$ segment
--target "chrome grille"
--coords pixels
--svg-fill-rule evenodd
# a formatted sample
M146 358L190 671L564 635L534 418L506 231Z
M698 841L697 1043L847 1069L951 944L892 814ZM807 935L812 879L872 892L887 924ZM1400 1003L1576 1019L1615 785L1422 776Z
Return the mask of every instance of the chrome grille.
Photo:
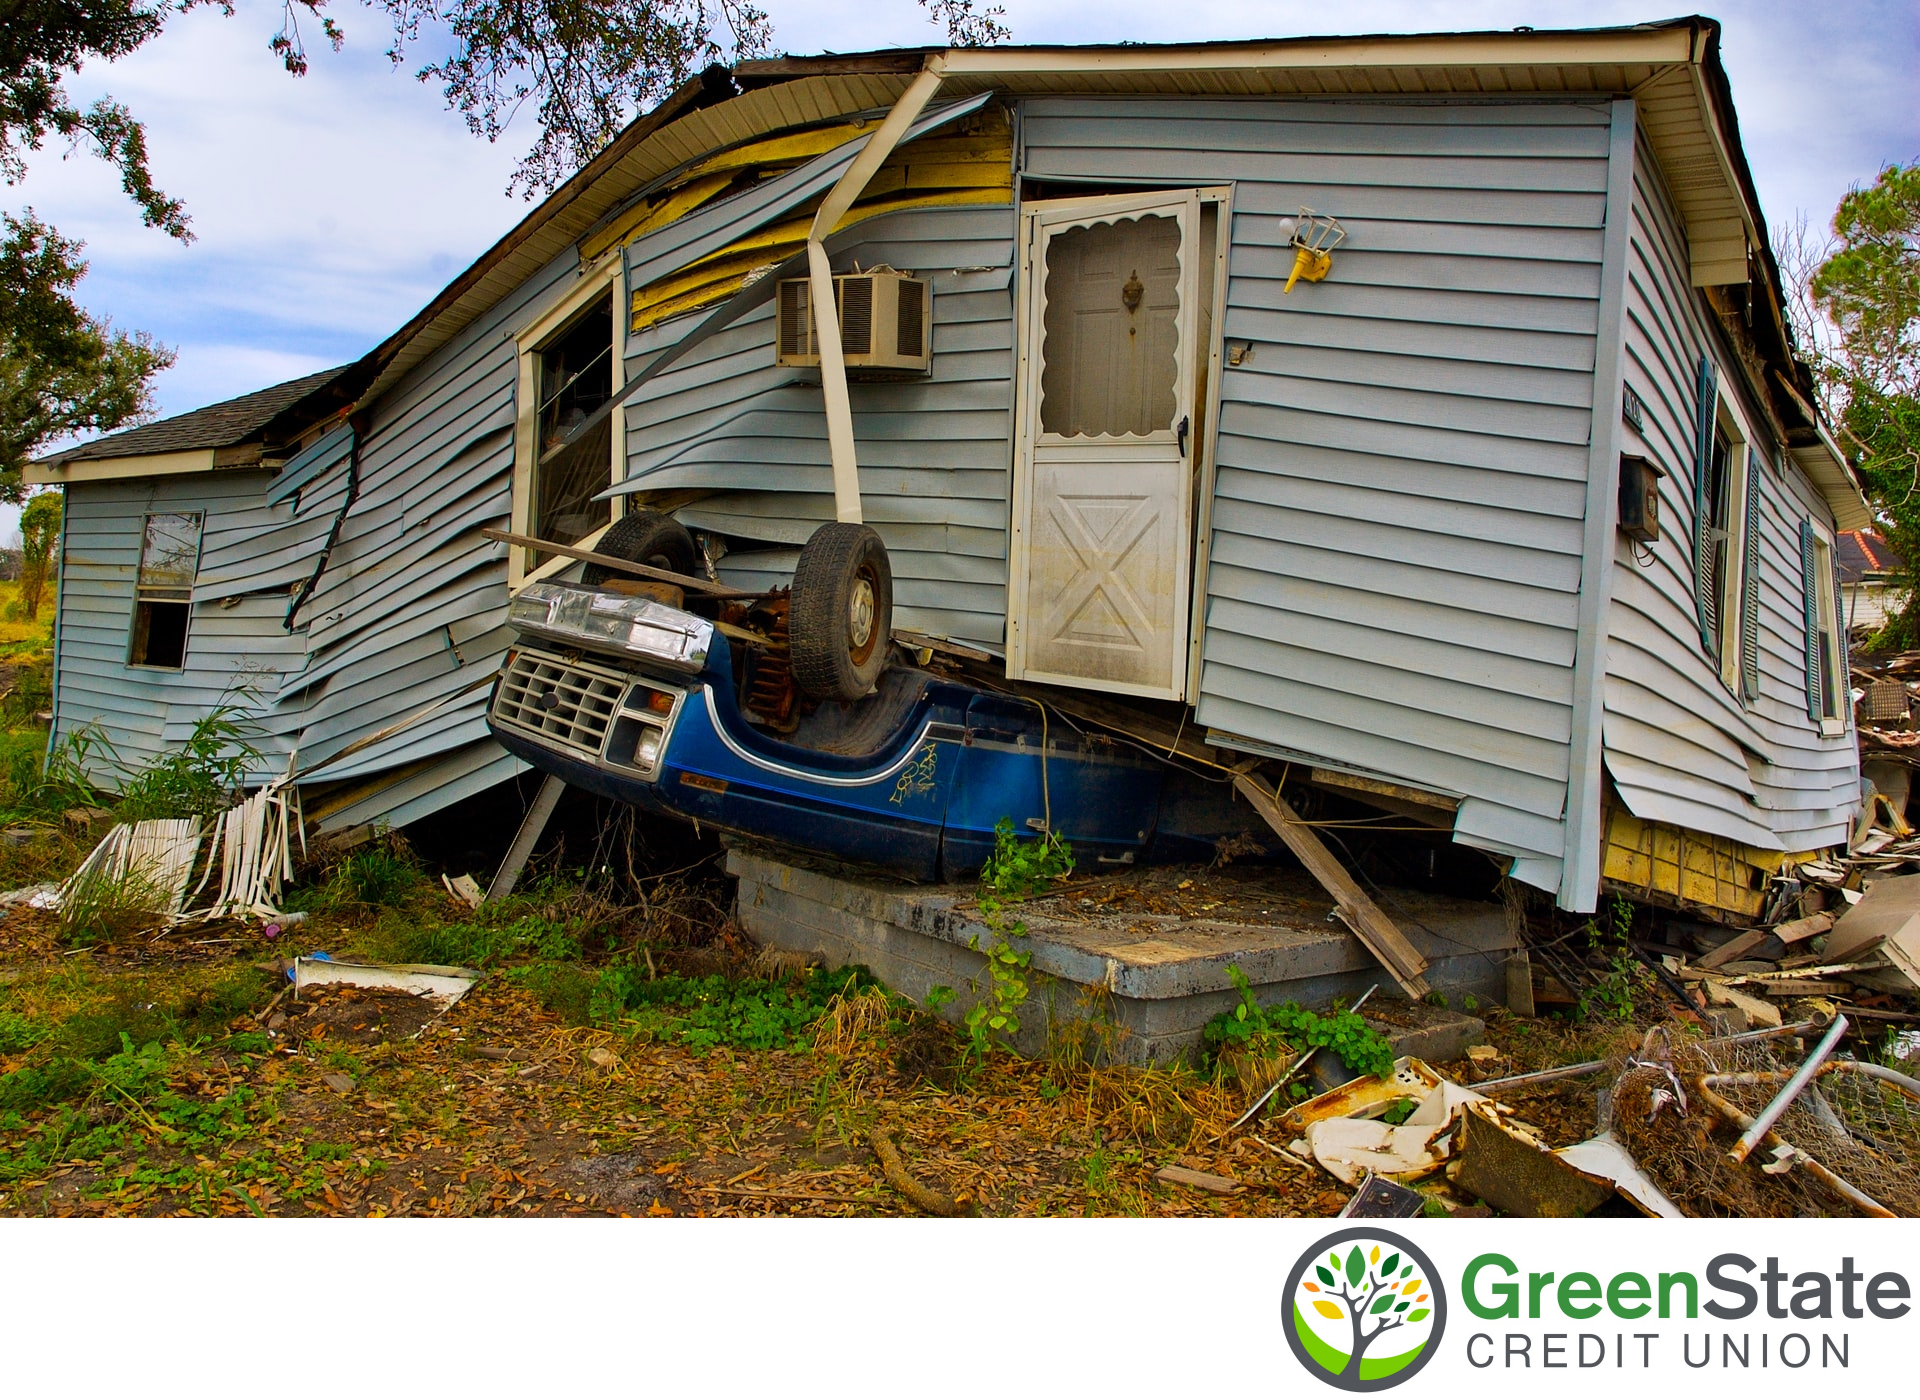
M515 655L498 688L491 713L495 722L591 756L598 756L629 678L618 672L588 665L524 648Z

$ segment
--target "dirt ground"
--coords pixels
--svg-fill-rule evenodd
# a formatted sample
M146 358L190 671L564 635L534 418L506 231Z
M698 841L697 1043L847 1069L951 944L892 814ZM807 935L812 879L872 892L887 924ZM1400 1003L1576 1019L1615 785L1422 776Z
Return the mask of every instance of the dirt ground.
M494 972L448 1009L402 994L328 988L290 996L280 959L290 949L245 926L178 931L81 951L60 946L46 914L13 908L0 923L0 1073L53 1062L31 1046L33 1024L58 1025L68 1037L105 1017L88 1082L54 1105L0 1110L0 1213L70 1215L894 1215L915 1211L876 1160L871 1132L887 1132L916 1181L982 1215L1333 1216L1350 1192L1318 1168L1293 1159L1262 1120L1228 1133L1251 1094L1243 1085L1190 1072L1097 1067L994 1055L968 1076L956 1072L964 1041L953 1028L870 989L840 996L805 1036L781 1049L707 1048L636 1031L634 1022L582 1026L509 972ZM1463 1083L1583 1059L1588 1033L1492 1014L1496 1059L1437 1067ZM1557 1145L1592 1135L1594 1087L1574 1081L1518 1098L1519 1115ZM740 950L718 947L663 954L659 971L739 969ZM1155 1179L1169 1164L1233 1179L1222 1193ZM166 1018L156 1044L142 1050L145 1018Z

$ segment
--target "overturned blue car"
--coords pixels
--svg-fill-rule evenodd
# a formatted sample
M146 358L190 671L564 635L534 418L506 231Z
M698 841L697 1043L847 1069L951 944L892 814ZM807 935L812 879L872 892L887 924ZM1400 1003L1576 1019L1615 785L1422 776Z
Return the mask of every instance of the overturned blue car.
M695 601L711 618L677 605L679 587L613 579L590 569L591 583L537 582L520 589L509 619L518 635L490 700L489 725L498 742L536 768L590 792L709 827L931 883L976 871L991 851L1000 820L1070 841L1083 868L1134 862L1154 838L1164 768L1155 759L1101 735L1066 731L1033 700L991 691L921 666L881 660L864 695L828 699L795 684L786 589L743 602ZM875 630L886 636L885 578Z

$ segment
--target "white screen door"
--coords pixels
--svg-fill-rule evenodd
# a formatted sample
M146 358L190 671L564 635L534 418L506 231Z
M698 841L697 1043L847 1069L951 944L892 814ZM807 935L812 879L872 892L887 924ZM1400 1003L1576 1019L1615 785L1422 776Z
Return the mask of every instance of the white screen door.
M1026 214L1025 296L1008 629L1010 676L1146 696L1183 699L1191 565L1191 455L1195 446L1196 310L1199 298L1199 191L1099 198L1038 207Z

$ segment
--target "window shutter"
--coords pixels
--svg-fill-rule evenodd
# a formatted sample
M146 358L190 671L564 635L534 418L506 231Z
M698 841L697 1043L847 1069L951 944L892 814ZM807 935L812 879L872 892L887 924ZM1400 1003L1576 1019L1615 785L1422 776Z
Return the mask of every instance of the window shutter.
M1741 687L1744 700L1751 703L1758 699L1760 689L1759 670L1759 569L1761 553L1758 544L1760 512L1760 458L1750 450L1747 461L1741 579L1741 626L1740 639Z
M1694 551L1697 619L1703 647L1710 657L1717 654L1719 580L1715 577L1713 544L1706 491L1712 459L1717 388L1717 371L1711 356L1703 352L1698 366L1696 417L1696 453L1693 489L1695 528Z
M1800 529L1805 635L1805 677L1807 710L1809 717L1815 720L1822 718L1822 659L1819 645L1817 605L1819 583L1815 578L1815 560L1814 533L1810 522L1802 520Z

